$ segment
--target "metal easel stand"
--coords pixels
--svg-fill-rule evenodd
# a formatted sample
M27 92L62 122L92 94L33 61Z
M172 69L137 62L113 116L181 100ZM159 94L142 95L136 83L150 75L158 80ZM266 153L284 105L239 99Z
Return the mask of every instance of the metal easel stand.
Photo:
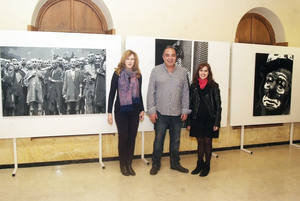
M102 150L102 133L99 133L99 162L103 170L104 168L105 170L105 166L102 159L103 159Z
M143 162L147 165L151 164L150 163L149 161L144 158L144 131L141 132L142 137L141 146L142 144L141 149L141 158Z
M218 154L214 153L212 153L212 157L213 156L217 158L219 157Z
M300 145L296 144L293 143L293 139L294 127L294 123L291 123L290 132L290 145L294 146L298 148L300 148Z
M241 128L241 142L240 149L245 152L249 154L253 154L253 152L248 150L244 148L244 125L242 125Z
M16 174L18 167L17 152L16 138L13 138L13 145L14 159L14 169L12 174L13 178Z

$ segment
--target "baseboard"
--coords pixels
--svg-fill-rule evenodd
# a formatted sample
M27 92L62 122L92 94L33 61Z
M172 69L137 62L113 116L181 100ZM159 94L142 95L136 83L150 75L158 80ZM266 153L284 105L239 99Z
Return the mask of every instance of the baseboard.
M66 165L71 164L90 163L94 163L99 162L99 158L95 158L91 159L86 159L74 160L58 161L44 162L28 163L24 163L18 164L18 168L22 168L36 167L47 166ZM276 142L259 144L245 145L244 144L244 148L255 148L260 147L271 146L284 145L289 144L289 141L285 141L281 142ZM230 150L240 149L240 146L231 146L233 147L215 148L214 147L213 152L225 151ZM0 165L0 169L7 169L14 168L14 164L3 164L5 165ZM184 151L180 152L181 155L194 154L198 152L196 150L192 150L190 151ZM108 158L103 158L103 161L113 161L118 160L118 157L106 157ZM144 154L145 158L151 158L153 154ZM136 159L141 158L141 155L135 155L134 158ZM171 154L167 153L163 153L163 156L168 156ZM300 143L300 139L293 142L296 143Z

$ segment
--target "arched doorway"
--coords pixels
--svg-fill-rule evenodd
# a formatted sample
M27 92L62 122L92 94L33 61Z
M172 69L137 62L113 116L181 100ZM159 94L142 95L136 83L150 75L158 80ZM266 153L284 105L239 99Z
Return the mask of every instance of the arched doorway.
M48 0L42 4L38 11L35 19L34 26L28 26L28 30L37 31L51 31L64 32L87 33L99 33L114 34L116 30L112 29L108 29L107 21L103 13L97 5L91 0Z
M243 43L262 44L275 45L284 46L288 46L288 42L286 42L285 38L285 34L284 27L281 21L275 13L268 9L263 7L255 7L247 12L241 19L237 27L235 38L235 42Z
M270 23L267 19L260 15L255 13L248 13L243 16L238 25L236 33L235 42L244 43L265 44L272 45L276 44L275 38L275 34L271 24Z

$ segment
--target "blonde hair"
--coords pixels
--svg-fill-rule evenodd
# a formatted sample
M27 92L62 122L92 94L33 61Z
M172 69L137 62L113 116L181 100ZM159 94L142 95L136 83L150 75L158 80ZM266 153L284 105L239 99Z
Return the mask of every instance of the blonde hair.
M139 67L139 62L137 54L134 51L130 50L126 50L123 54L117 68L116 67L115 72L118 74L116 75L120 75L121 71L126 67L125 65L125 61L129 56L133 55L135 60L134 65L132 69L134 72L135 70L137 74L137 78L140 78L141 77L141 73Z

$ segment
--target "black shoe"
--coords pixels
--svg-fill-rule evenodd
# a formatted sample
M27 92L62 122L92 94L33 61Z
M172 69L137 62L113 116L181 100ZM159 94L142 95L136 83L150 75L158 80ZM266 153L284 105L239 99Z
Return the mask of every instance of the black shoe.
M183 173L188 173L189 171L189 170L183 167L178 163L178 164L171 166L171 169L176 170Z
M119 169L121 169L121 173L125 176L129 176L130 174L127 168L125 167L127 166L123 166Z
M198 159L196 168L190 173L193 174L199 174L201 170L202 171L203 170L204 162L205 161L201 160Z
M128 168L127 166L129 174L133 176L137 175L136 174L131 165L128 165Z
M210 165L209 164L205 164L203 169L200 174L200 177L205 177L209 174L210 170Z
M150 171L150 175L156 175L158 172L160 168L159 167L154 165L154 167L153 165Z

